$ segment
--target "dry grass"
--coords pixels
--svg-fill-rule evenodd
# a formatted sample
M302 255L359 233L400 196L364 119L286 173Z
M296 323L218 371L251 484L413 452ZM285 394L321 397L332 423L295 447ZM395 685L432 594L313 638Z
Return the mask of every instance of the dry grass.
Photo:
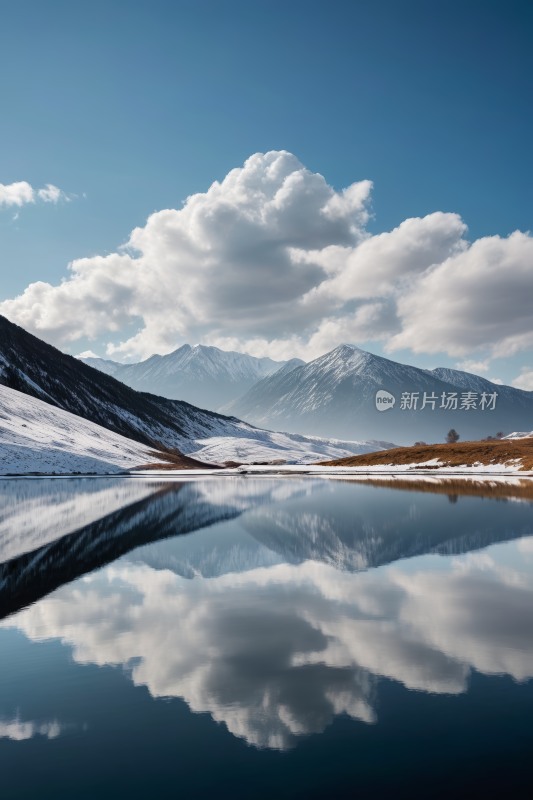
M322 466L359 467L379 465L408 465L415 469L416 465L435 459L439 459L440 464L434 467L467 467L479 464L486 466L499 464L504 465L519 459L519 468L526 471L533 470L533 438L515 440L477 441L452 444L441 444L396 448L392 450L380 451L357 456L353 456L333 461L317 462Z
M155 457L158 461L138 466L134 469L151 470L180 470L207 469L220 468L219 464L211 464L202 462L184 455L176 448L171 449L165 447L164 451L149 451L148 455Z

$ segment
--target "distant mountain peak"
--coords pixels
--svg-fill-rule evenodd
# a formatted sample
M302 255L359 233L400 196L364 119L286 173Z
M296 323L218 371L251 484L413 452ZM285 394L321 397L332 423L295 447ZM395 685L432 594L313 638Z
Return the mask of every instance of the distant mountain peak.
M257 357L235 351L225 351L215 346L198 343L192 346L186 343L166 355L153 355L141 362L134 364L121 364L93 358L81 358L80 360L101 371L110 374L131 388L171 399L183 400L199 407L213 410L243 394L256 382L286 365L286 361L278 362L268 357ZM298 359L298 365L305 363Z
M323 436L386 439L409 444L415 441L442 442L450 428L458 429L462 440L484 438L497 432L516 430L519 423L526 426L533 413L533 393L493 384L486 379L453 370L439 369L430 371L399 363L363 350L354 345L343 343L331 351L296 369L278 372L264 378L238 399L219 408L220 413L231 414L258 426L271 429L292 430L305 435L311 432ZM498 406L493 412L461 405L461 395L466 391L477 393L494 392L498 394ZM376 402L376 392L381 389L391 394L395 402L386 413L379 413ZM456 407L441 404L443 394L455 393ZM407 407L405 397L417 398Z

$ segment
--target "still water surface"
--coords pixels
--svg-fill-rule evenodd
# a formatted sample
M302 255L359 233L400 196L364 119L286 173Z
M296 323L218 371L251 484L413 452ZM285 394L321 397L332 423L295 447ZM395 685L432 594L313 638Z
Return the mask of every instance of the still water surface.
M67 479L0 481L0 794L1 798L264 798L469 797L482 796L532 797L530 776L533 739L533 486L525 480L491 485L453 480L383 481L247 478L191 480Z

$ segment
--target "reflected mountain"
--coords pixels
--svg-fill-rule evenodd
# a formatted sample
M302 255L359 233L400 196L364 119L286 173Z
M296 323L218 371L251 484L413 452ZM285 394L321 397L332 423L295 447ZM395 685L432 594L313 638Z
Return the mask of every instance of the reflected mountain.
M110 479L91 482L87 493L74 486L72 494L86 516L94 517L95 510L114 502L129 503L93 522L55 540L28 553L28 546L40 538L49 539L65 525L66 507L70 509L64 497L64 482L44 481L29 488L20 484L17 490L25 496L18 514L5 515L11 525L4 528L4 552L12 552L15 547L23 554L0 563L0 618L7 616L64 584L95 570L146 544L190 533L236 517L259 504L280 502L291 496L308 494L322 485L320 481L251 481L231 479L216 481L142 483L129 487L117 482L114 490L109 489ZM196 547L192 561L187 557L174 565L175 570L191 578L202 572L198 569L214 561L226 571L245 570L258 564L257 544L252 542L229 551L227 543L221 550L211 546L207 555ZM279 559L271 553L259 553L259 564L279 563ZM29 525L29 509L43 520L43 533L34 519ZM69 520L79 522L83 515L79 509ZM0 484L0 493L5 490L10 492L14 489L6 483ZM143 497L131 503L131 497ZM4 508L11 504L4 499Z
M337 569L355 571L377 567L401 559L430 553L453 555L480 549L494 543L530 535L533 528L533 484L528 481L517 481L515 486L472 486L469 481L448 480L438 481L384 481L350 481L335 481L328 491L302 500L295 498L280 506L256 508L242 517L241 524L260 544L282 556L289 563L300 563L309 559L329 564ZM515 501L511 510L502 500ZM488 502L480 502L479 498L486 498ZM383 492L383 488L397 490Z
M516 480L516 485L472 486L471 482L454 480L404 481L408 487L392 481L326 481L318 479L272 479L227 478L189 482L141 482L130 491L118 482L114 496L108 481L102 481L101 492L112 492L105 500L106 504L140 498L67 535L26 553L24 531L13 527L3 532L6 541L22 550L22 555L0 564L0 618L7 616L61 586L122 557L158 570L168 570L185 578L210 578L285 564L299 565L307 561L321 562L343 571L360 571L431 552L446 555L466 553L499 542L530 535L533 526L529 482ZM58 519L57 530L64 521L66 499L54 494L54 482L50 480L36 507L34 497L22 516L12 517L19 525L29 509L38 508L50 537L55 513ZM100 493L93 486L89 498L82 492L77 498L94 515ZM38 524L28 525L30 543L39 538ZM239 523L219 531L220 524L239 518ZM81 514L72 512L72 519L79 522ZM43 511L44 497L50 501ZM448 503L450 496L461 501ZM501 498L516 501L502 504Z
M120 479L69 478L35 479L0 480L0 563L37 549L61 538L157 492L163 487L161 483Z

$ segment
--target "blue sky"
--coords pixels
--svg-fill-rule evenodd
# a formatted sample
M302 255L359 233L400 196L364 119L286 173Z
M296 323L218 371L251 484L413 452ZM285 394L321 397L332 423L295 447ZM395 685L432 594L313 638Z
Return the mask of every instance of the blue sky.
M373 181L366 232L373 235L390 231L407 219L439 212L459 214L468 227L467 241L532 229L532 106L531 101L533 5L529 2L350 2L197 0L193 2L24 2L2 4L0 184L26 181L36 190L52 183L66 194L57 202L38 202L0 208L1 301L12 300L36 280L58 285L72 260L113 254L155 210L180 209L187 196L204 191L254 154L285 149L337 191L362 180ZM409 346L390 352L392 358L423 366L490 361L483 374L511 382L525 365L533 371L533 360L524 325L513 331L504 319L505 335L515 343L499 349L495 338L473 338L471 355L449 355L449 350L413 353ZM106 343L128 339L140 326L137 318L122 328L63 342L43 328L41 336L75 352L88 348L104 356ZM366 340L360 346L383 353L384 341ZM209 320L196 335L209 340ZM247 341L244 329L226 338ZM184 341L184 332L174 331L176 346ZM251 339L270 335L250 330Z

